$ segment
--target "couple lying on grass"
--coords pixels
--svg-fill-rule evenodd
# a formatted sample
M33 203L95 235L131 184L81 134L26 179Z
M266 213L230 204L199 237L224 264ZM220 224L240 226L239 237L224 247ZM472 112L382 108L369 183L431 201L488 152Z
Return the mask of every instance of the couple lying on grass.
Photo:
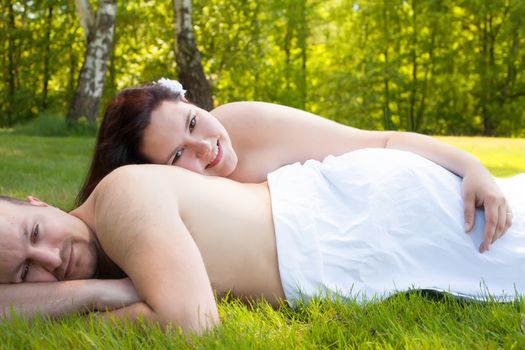
M35 198L22 201L5 197L0 200L0 312L9 318L12 310L30 317L37 312L56 317L69 312L100 311L99 316L135 319L141 314L146 320L199 333L219 323L215 295L219 298L229 293L247 300L262 298L277 306L282 299L291 303L317 295L346 297L365 301L412 289L430 289L481 300L490 295L501 301L511 300L525 291L525 173L508 179L494 179L475 157L420 134L359 131L291 108L261 103L235 103L222 106L209 113L187 102L179 83L163 80L155 84L124 90L107 106L90 172L78 199L83 203L68 214ZM146 165L119 167L139 163L173 164L178 166Z

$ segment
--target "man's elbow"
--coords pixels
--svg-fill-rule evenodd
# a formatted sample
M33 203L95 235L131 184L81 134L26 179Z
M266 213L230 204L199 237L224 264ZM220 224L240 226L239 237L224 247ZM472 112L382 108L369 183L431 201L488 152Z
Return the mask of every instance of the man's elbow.
M181 328L184 333L189 333L201 335L207 331L209 331L220 324L220 319L218 313L217 306L203 310L199 306L198 310L187 310L170 313L157 314L155 318L161 327L166 330L170 328Z

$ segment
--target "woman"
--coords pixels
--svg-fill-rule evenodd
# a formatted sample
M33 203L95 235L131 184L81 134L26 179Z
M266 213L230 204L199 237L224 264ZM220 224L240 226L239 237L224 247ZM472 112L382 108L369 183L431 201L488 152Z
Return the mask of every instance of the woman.
M512 214L505 198L490 174L476 158L471 155L426 136L410 133L366 131L345 126L303 111L283 106L258 102L242 102L226 104L208 112L188 102L184 96L185 91L177 81L162 79L155 83L122 90L107 107L100 129L89 173L82 188L77 197L77 206L85 201L101 179L119 166L128 164L147 163L176 165L201 174L226 177L241 182L260 182L265 180L268 173L284 165L311 159L321 160L328 155L339 155L352 150L363 148L394 148L414 152L442 166L463 178L462 188L464 199L465 232L473 228L475 207L483 206L485 210L485 222L484 239L479 251L484 251L509 228L512 222Z

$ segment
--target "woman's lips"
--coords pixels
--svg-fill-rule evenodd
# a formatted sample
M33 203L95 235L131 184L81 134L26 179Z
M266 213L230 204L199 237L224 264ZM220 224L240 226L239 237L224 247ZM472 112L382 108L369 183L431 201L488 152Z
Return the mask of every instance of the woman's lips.
M207 169L211 168L219 163L222 157L222 148L218 140L217 142L217 155L213 161L206 166L206 170Z

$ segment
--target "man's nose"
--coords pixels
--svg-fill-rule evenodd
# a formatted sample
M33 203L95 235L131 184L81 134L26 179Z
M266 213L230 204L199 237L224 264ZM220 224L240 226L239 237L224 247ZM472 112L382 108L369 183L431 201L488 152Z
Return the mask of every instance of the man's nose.
M42 247L34 247L31 255L31 259L35 264L39 265L43 268L52 273L54 273L62 264L62 259L60 255L60 248Z

